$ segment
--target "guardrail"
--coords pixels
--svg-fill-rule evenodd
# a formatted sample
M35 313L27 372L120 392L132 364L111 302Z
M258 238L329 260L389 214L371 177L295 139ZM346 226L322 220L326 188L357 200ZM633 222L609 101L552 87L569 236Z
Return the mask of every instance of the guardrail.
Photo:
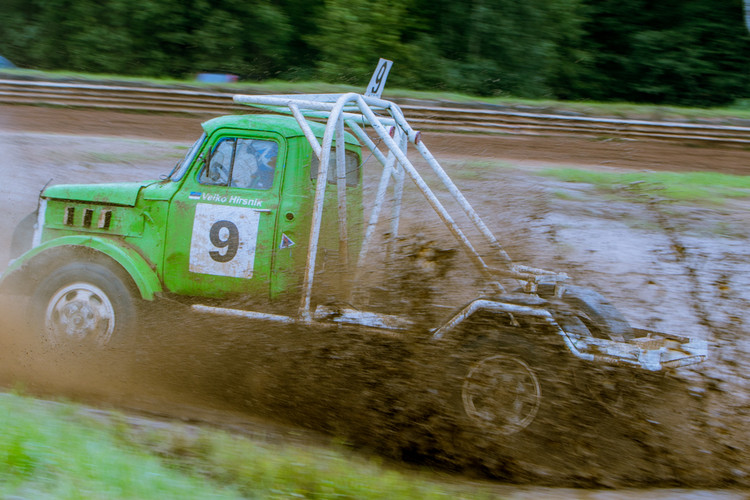
M648 121L532 113L491 109L477 109L419 105L403 102L399 104L412 124L424 131L482 134L553 135L573 135L597 138L620 138L650 140L692 141L742 145L750 144L750 127L678 122ZM40 104L57 106L171 113L182 113L211 115L238 112L249 113L253 110L232 103L233 93L168 88L13 80L0 80L0 104Z

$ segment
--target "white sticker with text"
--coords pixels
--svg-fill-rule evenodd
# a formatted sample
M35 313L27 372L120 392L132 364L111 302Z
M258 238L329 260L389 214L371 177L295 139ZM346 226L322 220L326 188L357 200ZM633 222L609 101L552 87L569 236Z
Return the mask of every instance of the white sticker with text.
M190 250L189 272L240 278L251 278L253 274L260 216L260 212L252 209L234 206L226 206L198 203L196 207Z

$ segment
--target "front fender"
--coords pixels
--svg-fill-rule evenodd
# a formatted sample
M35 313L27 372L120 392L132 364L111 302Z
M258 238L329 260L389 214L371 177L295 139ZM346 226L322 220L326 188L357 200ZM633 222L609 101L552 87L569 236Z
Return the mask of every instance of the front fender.
M34 272L36 264L54 259L56 252L69 252L73 255L76 251L83 250L95 251L115 261L126 271L133 281L143 299L151 300L164 289L157 274L151 265L133 248L107 238L100 238L87 235L72 235L53 239L33 248L18 258L12 261L0 278L0 288L4 288L5 285L27 271Z

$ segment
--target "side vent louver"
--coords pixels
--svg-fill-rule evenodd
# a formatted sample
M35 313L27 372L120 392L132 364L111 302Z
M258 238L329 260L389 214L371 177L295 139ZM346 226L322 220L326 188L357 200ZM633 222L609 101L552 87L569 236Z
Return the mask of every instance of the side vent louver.
M101 229L109 229L111 221L111 217L112 215L111 210L102 210L100 214L98 222L97 227Z
M63 223L66 225L73 225L74 223L75 211L75 207L70 206L65 208L64 217Z
M99 214L98 219L96 219L96 227L99 229L110 229L112 217L112 210L102 209ZM81 220L83 228L92 228L95 220L94 218L95 209L85 208L83 211ZM67 206L64 211L63 224L70 226L75 225L76 207L72 206Z
M84 209L83 218L83 227L91 227L92 220L94 211L91 209Z

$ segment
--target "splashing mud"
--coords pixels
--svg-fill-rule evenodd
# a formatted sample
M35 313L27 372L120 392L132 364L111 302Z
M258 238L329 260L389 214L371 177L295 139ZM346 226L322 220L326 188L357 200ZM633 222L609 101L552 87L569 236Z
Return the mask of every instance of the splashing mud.
M746 336L750 298L748 203L732 200L721 206L677 205L646 197L626 187L613 198L585 185L563 183L533 174L542 163L508 160L513 169L466 163L483 159L479 143L501 139L455 138L440 146L451 151L448 169L507 249L520 263L568 272L577 283L599 290L612 300L635 326L698 337L711 341L712 358L703 365L666 375L636 374L626 370L585 367L559 355L555 346L528 346L518 355L544 361L540 415L523 433L495 436L473 432L460 409L459 370L476 362L471 343L436 345L427 341L427 332L386 336L365 330L260 327L235 319L198 316L180 303L165 302L148 307L151 313L128 348L104 356L54 350L34 342L24 313L25 297L9 295L2 300L2 382L22 381L32 390L153 409L187 419L187 406L239 408L251 414L323 432L390 457L518 482L579 486L717 486L750 484L750 343ZM2 166L3 182L3 234L10 235L16 223L34 208L39 189L52 176L56 182L103 182L153 178L166 171L182 153L173 143L7 132L0 134L0 148L6 160ZM421 234L420 244L400 248L408 266L387 269L373 261L370 281L379 285L359 299L377 307L382 295L401 294L396 307L429 325L470 298L458 290L474 288L465 258L445 235L433 229L429 215L416 209L404 211L402 234ZM477 342L498 342L491 332L503 327L478 317L469 327ZM5 237L0 260L7 262L10 239ZM92 155L104 148L108 157ZM664 145L664 156L675 152Z

